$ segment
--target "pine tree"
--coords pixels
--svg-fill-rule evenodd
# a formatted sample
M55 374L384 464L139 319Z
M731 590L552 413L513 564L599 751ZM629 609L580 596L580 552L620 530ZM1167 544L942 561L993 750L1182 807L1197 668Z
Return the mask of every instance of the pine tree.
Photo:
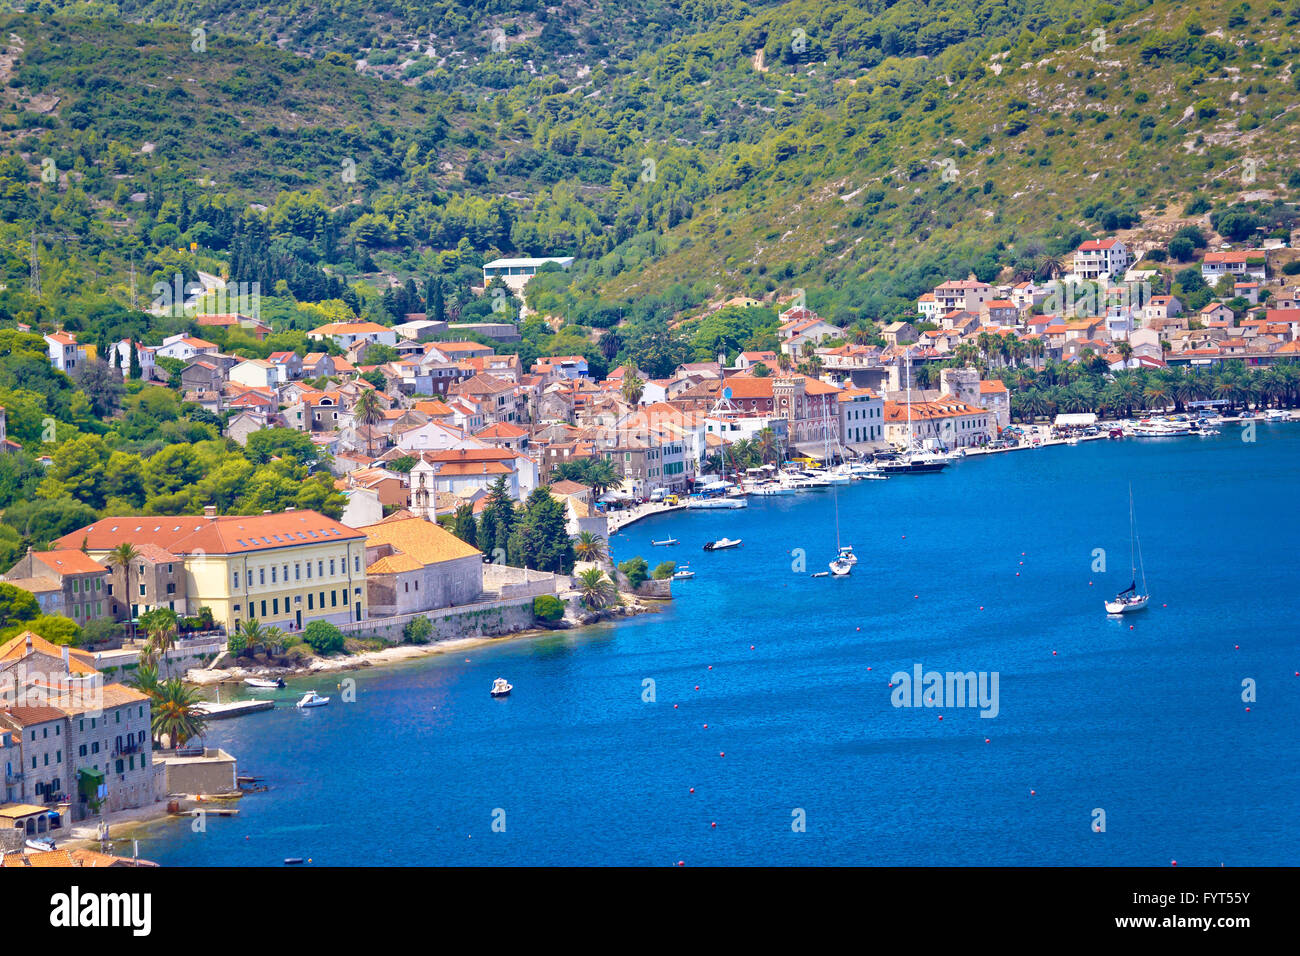
M127 345L130 360L129 371L129 377L133 380L138 380L142 378L142 369L139 356L139 346L128 338Z

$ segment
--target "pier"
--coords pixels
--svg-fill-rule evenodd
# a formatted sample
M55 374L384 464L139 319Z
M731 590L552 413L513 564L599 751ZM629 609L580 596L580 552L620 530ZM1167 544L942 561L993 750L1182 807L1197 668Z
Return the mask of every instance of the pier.
M240 716L253 712L273 709L275 703L270 700L246 700L223 703L207 702L195 706L195 710L205 717L210 720L222 719Z

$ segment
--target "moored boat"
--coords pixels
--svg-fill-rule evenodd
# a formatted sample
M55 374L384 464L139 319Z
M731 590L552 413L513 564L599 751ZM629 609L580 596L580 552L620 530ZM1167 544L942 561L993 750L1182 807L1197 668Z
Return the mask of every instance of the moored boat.
M652 540L652 546L671 546L679 543L678 539L669 537L668 539L658 541Z
M257 689L276 689L285 687L285 681L281 678L270 679L262 678L247 678L242 682L247 686Z
M1130 486L1130 526L1132 583L1127 589L1118 593L1113 601L1104 601L1107 614L1117 615L1139 611L1145 608L1149 600L1140 548L1140 541L1136 532L1135 513L1133 504L1132 491ZM1142 591L1138 590L1139 573L1142 581Z
M305 709L326 706L329 702L331 698L318 696L313 690L303 695L303 697L296 702L295 707L299 709Z
M513 687L505 678L498 678L494 680L490 693L491 697L504 697L509 695Z
M742 542L741 539L732 539L724 537L707 543L703 547L703 551L714 551L734 548L740 546Z

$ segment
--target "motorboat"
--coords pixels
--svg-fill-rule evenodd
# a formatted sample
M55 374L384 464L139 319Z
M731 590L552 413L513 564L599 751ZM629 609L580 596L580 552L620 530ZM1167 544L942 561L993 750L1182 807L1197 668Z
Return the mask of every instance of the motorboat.
M723 510L738 509L747 507L747 502L744 498L722 497L692 497L685 502L688 509L701 510Z
M494 680L490 693L492 697L498 698L508 696L514 687L504 678L498 678Z
M885 460L880 462L878 467L881 473L887 476L903 474L922 474L942 472L951 461L945 456L924 452L917 452L892 460Z
M724 537L707 543L703 547L703 551L714 551L734 548L740 546L742 542L741 539L732 539Z
M281 678L270 679L262 678L246 678L243 682L245 685L255 689L277 689L285 687L285 681Z
M48 852L56 849L56 845L54 840L49 838L32 838L25 841L26 848L42 852Z
M305 709L324 706L329 703L330 698L317 695L313 690L305 694L296 702L295 707L299 709Z
M695 572L684 566L674 572L672 576L674 580L684 580L691 579L695 576Z
M1149 599L1141 556L1140 543L1136 530L1132 491L1130 486L1130 524L1132 583L1127 589L1118 593L1113 601L1104 601L1107 614L1118 615L1142 610L1147 606ZM1138 590L1139 573L1142 581L1142 591Z
M823 469L805 469L803 474L815 483L823 483L827 485L834 484L847 484L852 480L849 475L832 471L828 471Z
M658 541L652 540L652 546L670 546L678 544L679 540L675 538L668 538L668 539Z
M750 493L757 496L769 496L788 495L796 493L797 489L790 485L786 485L776 481L766 481L761 483L751 486Z

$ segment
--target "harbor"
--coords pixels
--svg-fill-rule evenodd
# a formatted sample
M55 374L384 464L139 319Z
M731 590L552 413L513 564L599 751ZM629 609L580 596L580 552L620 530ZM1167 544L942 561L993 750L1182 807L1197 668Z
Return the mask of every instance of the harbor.
M981 864L1054 866L1287 864L1300 848L1277 835L1279 819L1295 812L1300 770L1277 759L1300 715L1292 619L1298 612L1296 555L1261 502L1289 493L1300 458L1300 428L1261 421L1252 443L1226 428L1218 436L1059 442L1030 455L969 454L938 475L837 486L840 537L859 558L850 577L811 577L837 554L833 500L827 490L749 499L743 510L649 512L610 541L616 557L685 557L693 571L663 613L355 672L356 700L300 712L290 704L310 689L334 695L333 684L298 676L274 696L286 703L251 720L216 722L207 739L261 770L271 790L241 800L239 817L209 820L201 839L182 821L163 821L140 831L140 855L167 865L281 865L290 857L326 865L443 863L465 865ZM989 720L970 708L894 708L890 683L919 662L939 671L1000 672L1000 710ZM1107 616L1104 604L1130 583L1129 483L1138 515L1150 603L1140 615ZM1248 586L1277 596L1274 603L1242 602L1229 632L1215 624L1218 592ZM377 766L409 767L379 805L358 804L355 795ZM1093 833L1090 814L1100 806L1110 815L1110 833ZM1259 702L1242 702L1242 676L1260 681ZM744 541L740 547L702 554L702 545L725 537ZM489 689L504 674L513 688L508 697L493 700ZM397 833L385 823L396 814L422 821ZM1178 507L1162 507L1156 495L1178 487ZM807 831L791 833L793 809L807 813ZM491 830L498 807L509 821L504 833ZM1086 482L1086 501L1069 491Z

